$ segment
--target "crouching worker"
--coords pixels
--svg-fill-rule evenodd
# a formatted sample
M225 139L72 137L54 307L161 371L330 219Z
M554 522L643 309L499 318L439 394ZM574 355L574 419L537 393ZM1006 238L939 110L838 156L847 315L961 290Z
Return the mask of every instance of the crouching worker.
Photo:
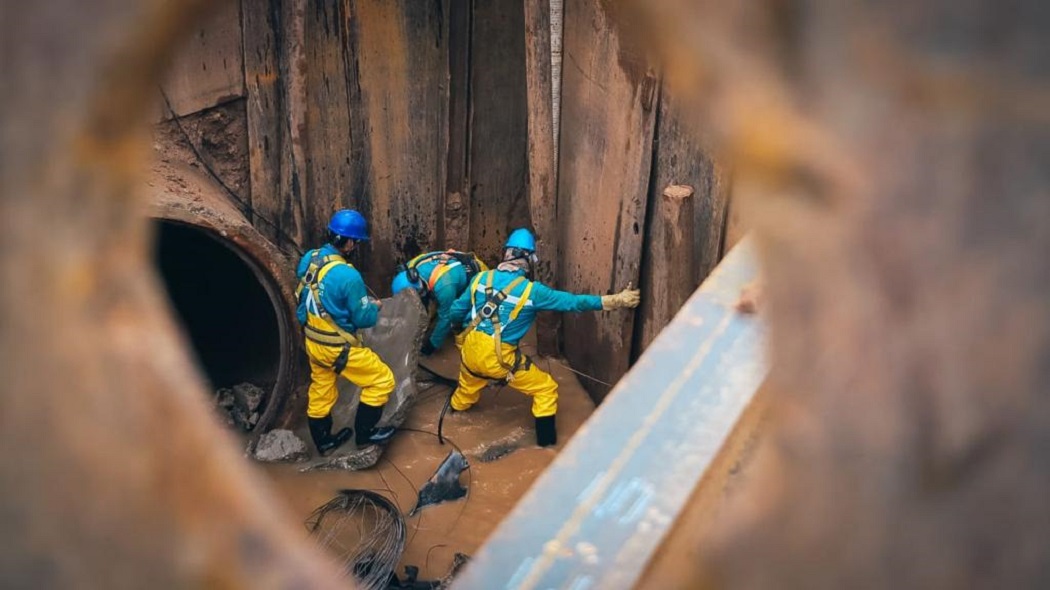
M472 254L449 250L444 252L431 252L419 255L400 268L392 281L392 290L394 294L408 288L415 288L426 306L433 302L436 307L436 320L429 338L422 344L421 355L428 356L442 346L451 331L451 312L453 304L467 288L474 277L481 271L488 270L487 266Z
M462 361L457 388L451 399L451 407L457 411L465 411L475 404L488 380L502 380L515 389L533 398L532 410L535 420L537 445L550 446L557 443L555 417L557 412L558 386L551 376L537 367L519 348L519 341L528 332L538 311L582 312L636 307L640 299L640 292L629 288L617 294L605 296L574 294L555 290L530 278L537 262L534 237L527 229L516 229L510 236L505 246L503 260L495 271L480 272L452 308L452 323L461 325L470 318L461 351Z
M354 425L357 445L382 442L392 436L394 428L376 428L384 407L395 387L395 381L391 369L355 335L357 330L374 326L377 320L380 302L370 298L361 275L346 259L359 242L369 240L366 221L356 210L341 210L334 214L329 223L328 243L318 249L307 252L300 261L297 272L299 279L297 316L305 331L305 346L311 369L307 414L310 433L318 452L323 455L343 445L354 432L348 427L333 435L331 410L338 399L337 376L341 375L362 389Z

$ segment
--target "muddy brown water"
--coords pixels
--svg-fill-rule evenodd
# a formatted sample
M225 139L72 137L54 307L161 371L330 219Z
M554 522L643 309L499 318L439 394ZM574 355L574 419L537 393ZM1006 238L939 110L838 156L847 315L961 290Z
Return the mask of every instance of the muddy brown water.
M538 365L551 373L559 384L558 446L550 450L535 447L531 399L508 387L486 389L479 403L467 413L447 414L444 424L445 445L440 445L435 434L440 411L450 390L442 385L422 392L403 427L427 432L399 431L375 468L357 472L300 472L298 465L260 465L274 483L281 498L297 518L304 521L311 512L344 488L364 488L379 491L395 502L405 516L414 508L419 490L455 445L465 453L471 466L460 478L468 490L466 498L424 508L416 516L406 518L408 541L396 573L402 577L405 564L419 567L421 579L438 579L447 572L457 551L472 556L562 447L594 410L594 404L571 371L558 360L537 358ZM447 376L455 376L459 361L456 352L448 347L424 363ZM484 463L476 456L495 444L502 445L520 437L520 447L496 460ZM308 441L304 431L297 432Z

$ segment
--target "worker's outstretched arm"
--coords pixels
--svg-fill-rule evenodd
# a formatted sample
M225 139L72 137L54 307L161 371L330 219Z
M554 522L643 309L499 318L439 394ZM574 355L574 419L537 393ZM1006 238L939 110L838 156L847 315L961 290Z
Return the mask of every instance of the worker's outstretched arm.
M602 309L607 310L630 308L636 308L640 303L640 290L631 288L633 286L629 283L626 288L618 293L601 297Z
M534 282L530 297L535 309L568 312L598 311L603 309L601 297L596 295L578 294L556 290L538 282Z

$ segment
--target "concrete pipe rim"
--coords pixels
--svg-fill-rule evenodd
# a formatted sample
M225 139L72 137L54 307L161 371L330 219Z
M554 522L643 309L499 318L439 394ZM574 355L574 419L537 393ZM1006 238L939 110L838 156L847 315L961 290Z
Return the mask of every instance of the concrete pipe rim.
M297 360L299 328L295 313L294 287L289 258L245 221L231 224L217 221L226 219L223 215L211 215L199 209L191 211L177 207L162 207L151 213L150 220L154 225L155 248L159 248L160 224L168 224L198 232L235 255L247 268L266 294L274 314L277 331L277 366L273 385L264 399L259 419L247 436L254 438L271 429L282 415L297 383L299 373ZM201 374L206 374L205 368L200 365ZM176 309L171 312L178 315Z

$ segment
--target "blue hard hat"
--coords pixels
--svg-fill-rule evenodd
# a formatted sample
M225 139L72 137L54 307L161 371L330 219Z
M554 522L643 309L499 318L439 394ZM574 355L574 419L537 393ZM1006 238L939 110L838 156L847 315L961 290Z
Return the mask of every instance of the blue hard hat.
M405 289L410 288L420 289L421 284L418 282L413 283L408 277L408 273L406 270L402 270L395 275L392 282L391 288L394 295Z
M522 228L517 228L511 233L504 247L505 248L515 248L531 252L535 252L536 248L535 239L533 235L528 229Z
M360 240L365 241L369 240L367 229L367 223L364 217L357 211L348 209L344 209L335 213L332 217L328 226L329 230L337 235L355 240Z

